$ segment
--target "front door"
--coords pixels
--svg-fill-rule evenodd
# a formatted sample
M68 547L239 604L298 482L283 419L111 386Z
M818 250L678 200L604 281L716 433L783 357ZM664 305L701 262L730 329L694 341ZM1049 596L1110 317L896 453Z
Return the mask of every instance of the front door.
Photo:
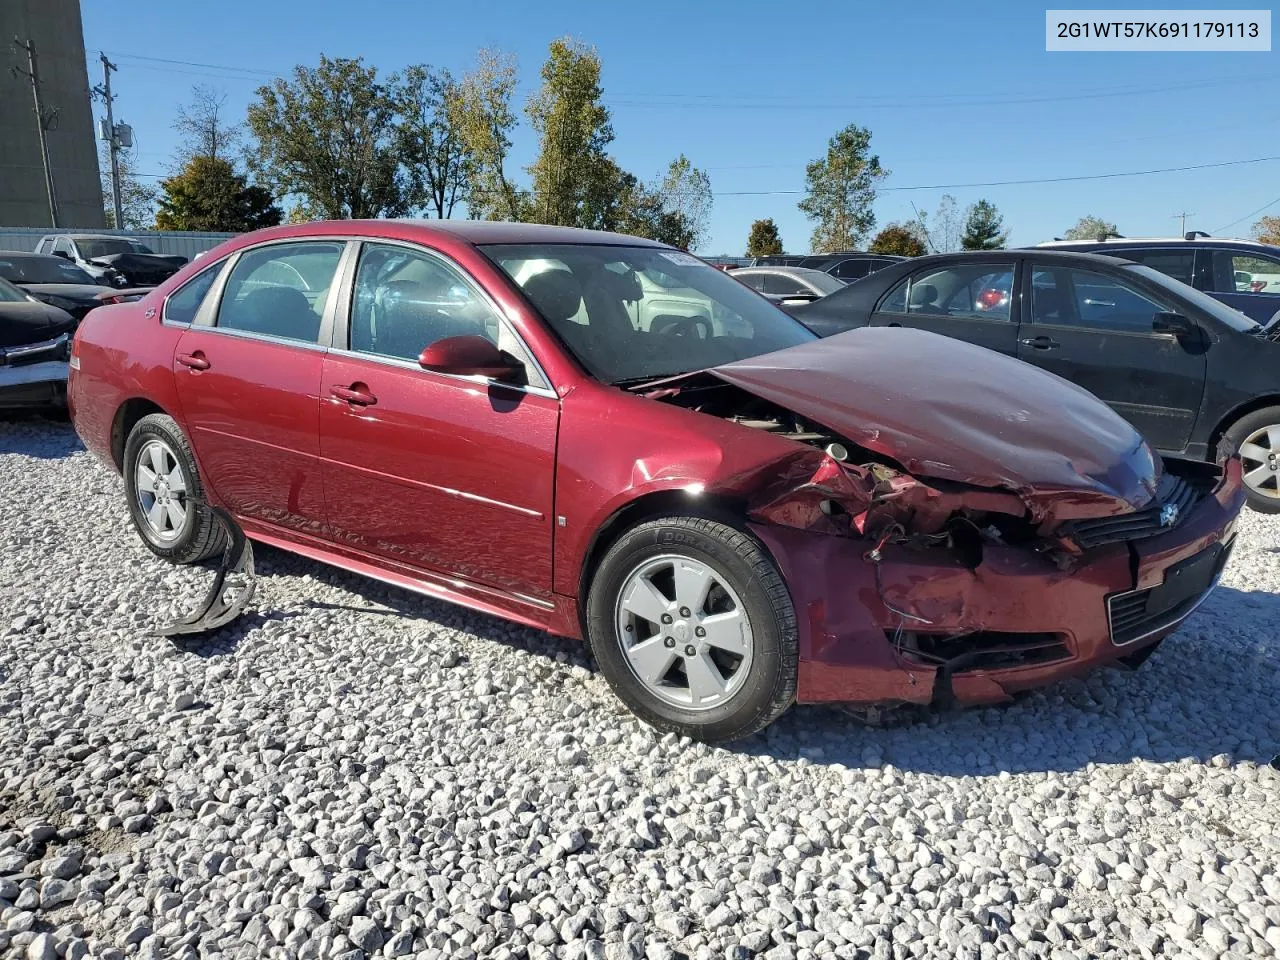
M1280 311L1280 258L1252 250L1229 251L1215 250L1202 252L1202 257L1211 257L1212 296L1245 314L1262 325L1269 325Z
M941 267L931 267L916 272L898 285L877 307L871 318L871 326L905 326L931 331L1011 355L1016 351L1017 327L1015 272L1015 260L968 260Z
M475 285L449 262L418 247L372 243L363 246L357 267L345 350L333 350L325 360L320 392L320 439L328 517L335 537L350 547L418 568L450 574L511 593L550 601L554 461L560 404L513 333ZM425 371L416 362L422 350L439 338L467 334L481 334L524 363L530 383L511 386L476 377L456 377Z
M319 394L324 353L321 331L330 300L329 292L344 245L341 241L309 241L266 245L243 252L232 264L218 304L202 312L179 339L173 363L180 403L204 479L234 514L247 520L296 529L316 535L323 533L325 508L319 459Z
M1155 448L1175 453L1185 448L1197 417L1206 378L1206 341L1186 342L1171 334L1154 332L1152 324L1156 313L1172 310L1112 276L1091 271L1047 265L1033 265L1024 302L1030 300L1029 315L1020 327L1018 356L1089 390L1131 422Z

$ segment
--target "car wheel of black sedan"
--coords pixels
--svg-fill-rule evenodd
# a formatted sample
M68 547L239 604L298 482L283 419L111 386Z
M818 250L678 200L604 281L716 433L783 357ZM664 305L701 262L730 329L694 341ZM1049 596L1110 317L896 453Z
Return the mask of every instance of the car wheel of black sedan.
M730 525L706 518L671 517L643 523L624 533L608 551L596 571L587 600L588 637L593 652L614 692L638 715L655 727L710 742L730 741L750 735L772 722L792 704L796 693L798 650L795 615L787 588L771 558L754 538Z
M150 550L158 556L177 563L195 563L214 555L222 550L224 535L211 510L206 504L196 465L188 441L175 421L165 414L151 414L140 419L130 433L124 450L123 471L130 513L135 527Z
M1280 513L1280 407L1267 407L1247 414L1230 427L1223 436L1218 451L1220 456L1238 452L1240 456L1248 504L1256 511L1273 514Z

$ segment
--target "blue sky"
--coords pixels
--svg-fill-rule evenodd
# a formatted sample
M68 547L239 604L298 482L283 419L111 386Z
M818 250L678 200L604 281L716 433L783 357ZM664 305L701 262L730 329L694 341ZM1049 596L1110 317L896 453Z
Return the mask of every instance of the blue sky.
M1271 201L1280 209L1280 160L1096 181L915 190L908 187L1050 178L1180 167L1280 156L1280 102L1273 96L1280 74L1274 53L1046 53L1045 6L1011 0L987 3L839 3L790 7L779 3L649 0L645 3L368 0L361 5L329 0L229 0L199 4L157 0L81 0L91 84L100 81L99 50L115 60L116 116L134 127L140 173L165 174L172 169L174 113L196 83L225 90L231 112L241 117L257 86L273 74L329 56L360 56L386 73L420 61L465 73L479 47L498 47L519 57L522 101L535 87L549 40L568 34L595 46L602 57L604 95L613 113L613 153L622 165L647 181L681 152L709 174L716 197L704 254L741 254L752 219L774 217L788 251L807 251L810 227L796 205L806 162L823 154L830 135L849 122L867 126L882 164L893 172L875 203L879 224L912 217L912 204L932 211L943 193L953 193L962 207L983 196L998 204L1016 245L1058 236L1083 214L1103 215L1128 235L1166 235L1179 229L1174 214L1188 210L1187 228L1215 232ZM521 176L535 148L525 123L515 137L510 167ZM1255 215L1222 232L1246 236Z

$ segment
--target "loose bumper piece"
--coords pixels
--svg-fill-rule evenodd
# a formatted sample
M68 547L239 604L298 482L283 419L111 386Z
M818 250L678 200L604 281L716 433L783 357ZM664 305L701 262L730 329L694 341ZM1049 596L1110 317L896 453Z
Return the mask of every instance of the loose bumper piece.
M216 521L224 532L226 543L213 583L198 608L159 630L158 635L171 638L209 633L225 625L240 615L255 593L256 583L251 544L230 514L221 508L210 506Z

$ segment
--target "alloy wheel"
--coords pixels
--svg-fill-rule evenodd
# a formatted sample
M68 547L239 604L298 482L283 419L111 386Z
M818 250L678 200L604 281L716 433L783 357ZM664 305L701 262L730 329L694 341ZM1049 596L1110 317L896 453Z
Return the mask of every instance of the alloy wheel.
M139 449L135 464L134 480L137 502L141 510L141 515L151 534L158 543L170 543L179 539L186 523L188 514L188 482L176 453L162 440L150 439Z
M1246 438L1239 448L1245 481L1251 490L1264 497L1280 500L1280 425L1271 425L1256 430Z

